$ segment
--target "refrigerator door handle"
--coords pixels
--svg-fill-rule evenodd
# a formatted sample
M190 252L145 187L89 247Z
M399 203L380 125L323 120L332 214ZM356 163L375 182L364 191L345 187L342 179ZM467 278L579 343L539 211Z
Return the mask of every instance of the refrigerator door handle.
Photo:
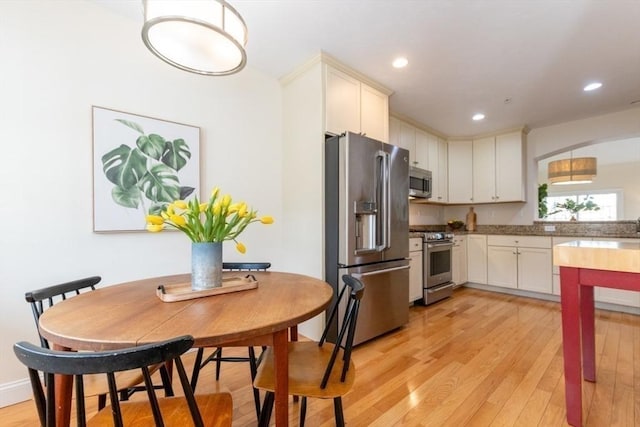
M377 229L380 231L381 239L380 245L376 249L380 252L390 248L390 230L391 228L389 211L390 201L390 157L389 153L382 151L378 151L377 156L381 161L378 163L380 167L378 174L379 178L377 182L376 197L380 199L377 200L379 208L378 215L378 220L380 225Z
M360 279L359 278L381 274L389 273L389 272L407 269L411 268L408 264L407 266L404 266L396 267L368 272L362 273L355 273L351 274L356 278Z

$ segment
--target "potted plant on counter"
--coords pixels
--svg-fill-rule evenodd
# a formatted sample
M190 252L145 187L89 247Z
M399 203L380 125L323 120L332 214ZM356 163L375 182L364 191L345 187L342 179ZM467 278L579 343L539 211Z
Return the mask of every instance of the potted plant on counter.
M571 213L570 221L577 221L576 215L582 211L597 211L601 208L592 200L592 196L587 195L583 200L579 202L573 199L568 198L562 203L556 203L554 206L555 209L564 210Z

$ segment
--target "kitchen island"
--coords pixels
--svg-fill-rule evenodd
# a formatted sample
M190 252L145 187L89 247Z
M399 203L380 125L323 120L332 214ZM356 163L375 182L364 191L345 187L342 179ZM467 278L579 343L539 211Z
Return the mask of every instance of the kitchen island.
M554 264L560 267L564 368L565 376L565 395L568 424L575 426L582 426L582 373L585 380L596 382L595 364L594 286L635 291L640 291L640 243L608 241L578 240L553 246Z

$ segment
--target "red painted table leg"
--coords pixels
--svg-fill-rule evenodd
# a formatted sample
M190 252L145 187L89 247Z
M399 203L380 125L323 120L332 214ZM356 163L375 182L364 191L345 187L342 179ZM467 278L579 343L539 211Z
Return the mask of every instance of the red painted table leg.
M581 426L582 422L581 357L580 332L580 298L579 269L560 266L561 296L563 343L564 367L567 420L570 425Z
M594 288L591 286L580 286L581 318L582 348L583 373L584 379L593 382L596 380L595 363L595 326L594 303Z

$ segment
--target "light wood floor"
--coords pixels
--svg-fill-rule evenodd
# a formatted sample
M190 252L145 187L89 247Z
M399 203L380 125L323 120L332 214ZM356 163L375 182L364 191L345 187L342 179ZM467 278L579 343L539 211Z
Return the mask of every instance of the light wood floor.
M452 298L429 307L411 307L409 325L381 338L357 347L353 357L358 368L354 389L343 399L346 423L351 426L565 426L563 366L559 304L463 288L456 291ZM640 320L638 316L599 310L596 317L597 383L583 383L585 426L640 426ZM231 391L234 399L234 426L256 426L247 365L226 363L218 385L214 379L214 365L203 369L197 392L213 391L216 387ZM0 409L0 426L37 426L37 415L32 401ZM306 420L309 426L334 426L332 403L328 401L311 400ZM291 403L291 425L297 425L298 404ZM231 349L228 354L241 353L240 349ZM186 357L191 362L193 353Z

